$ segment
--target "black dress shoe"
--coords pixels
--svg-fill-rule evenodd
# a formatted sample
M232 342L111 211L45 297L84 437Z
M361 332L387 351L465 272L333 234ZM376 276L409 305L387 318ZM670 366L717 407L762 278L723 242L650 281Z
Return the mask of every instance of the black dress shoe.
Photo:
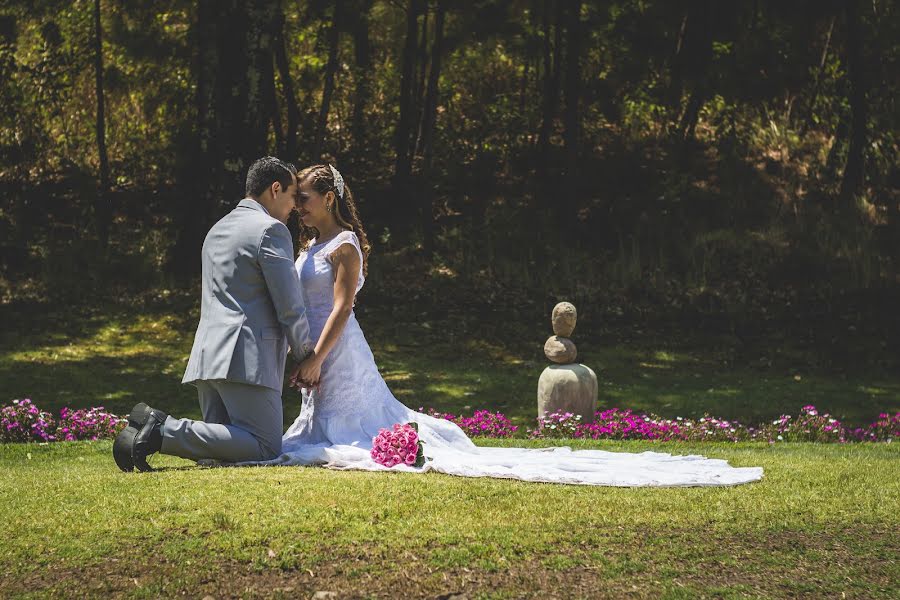
M119 433L115 439L113 447L113 457L118 467L125 472L132 472L134 467L133 451L135 438L139 430L129 425Z
M146 415L143 425L137 431L133 439L132 454L133 465L140 471L147 472L155 470L147 462L148 457L161 449L162 441L161 427L169 415L159 410L147 407Z
M144 402L140 402L134 406L128 415L128 424L139 430L143 427L147 420L152 409Z

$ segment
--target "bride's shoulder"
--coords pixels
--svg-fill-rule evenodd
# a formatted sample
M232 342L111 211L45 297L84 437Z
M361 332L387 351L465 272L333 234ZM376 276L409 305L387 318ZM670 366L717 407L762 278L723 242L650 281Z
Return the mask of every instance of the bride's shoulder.
M361 255L361 252L359 240L355 232L351 230L344 230L337 235L328 246L330 246L327 254L330 261L338 257L345 257ZM353 248L348 247L353 245Z
M356 233L352 230L345 229L336 235L327 246L330 246L329 254L333 253L337 249L346 244L350 244L359 248L360 246L360 242Z
M337 235L335 239L341 241L353 241L358 243L358 238L356 233L351 229L345 229Z

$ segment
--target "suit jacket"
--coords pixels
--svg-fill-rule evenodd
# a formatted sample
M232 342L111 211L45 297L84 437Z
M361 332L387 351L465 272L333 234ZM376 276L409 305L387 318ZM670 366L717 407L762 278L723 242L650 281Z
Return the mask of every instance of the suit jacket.
M288 343L296 360L302 361L314 348L303 302L300 281L294 265L292 240L287 226L271 216L261 204L251 199L243 199L233 210L214 225L205 238L202 250L202 285L201 314L190 357L182 383L192 383L198 380L222 379L282 390Z

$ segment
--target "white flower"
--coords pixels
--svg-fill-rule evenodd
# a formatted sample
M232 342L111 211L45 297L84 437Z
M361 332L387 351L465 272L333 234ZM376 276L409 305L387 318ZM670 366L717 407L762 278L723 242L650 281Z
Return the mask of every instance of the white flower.
M777 438L779 440L783 440L783 436L782 435L778 435Z

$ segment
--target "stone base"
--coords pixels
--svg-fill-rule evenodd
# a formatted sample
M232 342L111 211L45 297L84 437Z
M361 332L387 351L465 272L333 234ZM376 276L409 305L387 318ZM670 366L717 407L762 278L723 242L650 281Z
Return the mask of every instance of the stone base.
M539 379L537 396L538 402L538 417L543 417L557 411L569 412L581 416L581 423L593 423L598 397L598 383L596 375L588 366L577 364L555 365L549 366L543 371Z

